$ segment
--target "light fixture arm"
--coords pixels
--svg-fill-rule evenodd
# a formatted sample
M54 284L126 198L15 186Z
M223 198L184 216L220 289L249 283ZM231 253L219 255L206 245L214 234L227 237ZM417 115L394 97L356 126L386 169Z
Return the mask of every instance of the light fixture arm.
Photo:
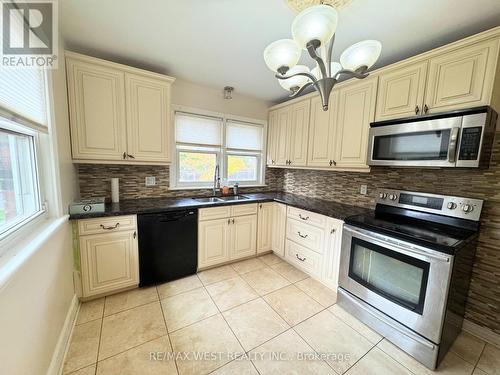
M317 63L320 69L323 78L325 78L328 76L327 73L323 59L319 56L317 54L315 50L321 46L321 42L318 40L313 40L309 42L308 42L306 46L308 52L311 58L315 60Z
M313 82L308 82L305 84L297 90L293 92L288 96L291 98L293 98L299 95L306 89L314 84Z
M331 75L331 68L332 56L333 48L335 40L335 34L334 34L331 39L329 44L326 57L327 61L326 66L327 64L327 76L330 77Z
M289 76L285 76L280 74L276 74L275 76L277 79L284 80L297 76L303 76L308 77L312 82L316 81L316 79L312 74L303 72L298 72L300 73L296 73Z
M341 74L346 74L353 77L360 79L366 78L369 74L367 72L367 68L365 67L361 67L354 71L346 69L343 69L337 72L334 78L338 80Z

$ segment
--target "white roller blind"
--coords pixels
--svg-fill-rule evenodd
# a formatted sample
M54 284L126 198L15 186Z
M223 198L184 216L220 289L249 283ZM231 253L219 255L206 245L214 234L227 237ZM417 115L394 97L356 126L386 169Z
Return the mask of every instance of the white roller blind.
M244 123L228 120L226 130L226 147L230 149L252 150L259 151L263 149L263 126L260 125Z
M222 142L222 119L218 118L193 115L177 112L175 115L176 141L178 143L182 143L202 145L221 146Z
M37 125L47 126L47 118L45 82L44 71L34 68L0 68L0 109L6 110L33 122Z

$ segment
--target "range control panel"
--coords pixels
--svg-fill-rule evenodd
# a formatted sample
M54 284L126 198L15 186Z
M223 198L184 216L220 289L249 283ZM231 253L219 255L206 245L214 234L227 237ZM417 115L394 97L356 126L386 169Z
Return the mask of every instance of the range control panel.
M475 221L479 221L480 216L483 204L483 200L469 198L450 196L432 194L417 192L413 192L385 189L379 192L376 203L385 205L411 209L416 211L429 212L452 217L462 218Z

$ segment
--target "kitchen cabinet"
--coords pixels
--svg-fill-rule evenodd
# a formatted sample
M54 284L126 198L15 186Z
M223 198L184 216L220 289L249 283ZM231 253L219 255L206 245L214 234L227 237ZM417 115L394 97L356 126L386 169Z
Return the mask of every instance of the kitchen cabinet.
M331 218L328 218L326 236L326 244L324 254L324 258L322 274L322 282L334 290L337 290L338 286L339 269L341 250L341 246L343 225L343 221Z
M288 107L284 107L277 111L276 127L277 129L274 134L276 145L276 163L270 165L283 166L305 166L307 163L307 153L309 128L310 100L304 100Z
M125 216L121 217L88 219L78 221L78 238L81 270L82 294L84 298L110 294L139 284L139 267L136 222L136 216Z
M278 123L278 111L271 111L269 114L268 128L267 155L267 165L275 165L277 161L277 147L279 130Z
M257 254L271 251L273 246L273 224L275 205L272 201L268 203L263 203L259 204L258 217L257 244Z
M76 60L69 58L66 64L67 70L69 105L71 130L72 154L74 159L99 160L122 160L127 145L126 122L124 72L103 66Z
M379 121L395 118L409 117L421 114L424 106L424 94L427 76L428 61L406 65L387 71L380 75L377 96L377 103L375 119Z
M311 99L311 108L309 134L309 141L307 166L314 167L334 167L333 163L336 156L335 152L336 150L335 134L337 126L336 117L338 106L338 91L332 91L329 102L329 110L324 112L320 96Z
M346 85L339 90L339 104L337 116L336 143L336 149L335 166L342 168L367 168L367 155L368 139L370 123L374 121L377 84L378 77L374 76L359 81L353 84Z
M174 78L70 52L66 52L67 79L72 149L72 155L74 162L125 164L166 164L170 162L170 88Z
M279 203L274 203L274 210L272 230L272 248L273 252L279 256L284 257L285 253L284 247L285 243L286 221L287 217L287 205Z
M248 215L231 218L231 222L229 226L230 245L229 249L230 259L233 260L251 256L256 254L257 244L257 222L258 220L257 215Z
M425 97L425 105L429 107L429 112L442 112L455 109L485 105L489 104L493 85L498 57L499 40L496 38L464 47L429 59L429 70L427 87Z
M170 133L169 125L170 103L170 83L168 83L136 74L125 74L126 94L127 120L127 154L131 155L134 161L153 162L170 162Z
M226 206L200 209L199 212L198 235L198 268L201 269L238 259L252 256L257 253L257 227L258 223L257 208L257 204L244 204L240 205Z

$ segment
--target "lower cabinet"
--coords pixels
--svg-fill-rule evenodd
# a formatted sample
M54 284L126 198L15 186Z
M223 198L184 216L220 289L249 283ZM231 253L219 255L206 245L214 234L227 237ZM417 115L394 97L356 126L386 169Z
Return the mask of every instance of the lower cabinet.
M275 205L274 201L267 203L263 203L259 204L258 217L257 254L267 252L273 250L273 224Z
M286 220L285 259L294 265L331 288L336 290L338 286L338 278L343 221L331 218L321 215L292 207L288 207Z
M108 294L127 288L139 285L139 267L137 237L135 216L123 217L79 220L78 225L82 288L82 297L89 297ZM110 225L110 219L114 224Z
M258 205L253 204L249 205L238 205L227 207L225 212L218 207L201 209L199 215L200 220L198 226L198 268L201 269L224 263L229 261L252 256L256 254L257 250L257 225L258 221L256 211ZM202 218L213 218L219 216L231 215L233 216L216 219L205 220ZM244 213L256 212L249 215Z
M272 227L272 248L273 252L282 257L286 256L285 255L285 237L287 214L287 205L279 203L274 203L274 211Z

